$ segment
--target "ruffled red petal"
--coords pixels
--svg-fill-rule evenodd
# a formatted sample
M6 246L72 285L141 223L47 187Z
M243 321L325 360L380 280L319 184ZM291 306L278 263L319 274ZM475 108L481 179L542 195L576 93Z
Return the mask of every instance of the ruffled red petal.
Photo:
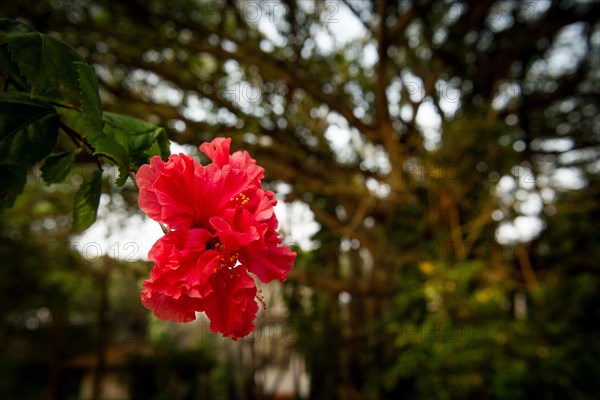
M220 332L225 336L231 336L234 340L247 335L256 329L253 322L259 307L255 300L257 291L254 280L249 276L246 270L241 264L236 267L222 271L218 271L211 276L210 281L213 290L205 299L206 314L210 321L210 329L214 332Z
M194 198L195 182L194 176L196 169L202 166L191 157L181 154L170 156L168 162L163 162L158 156L152 157L150 165L145 165L140 168L136 176L140 191L138 201L139 206L151 218L168 226L172 229L193 227L195 212L194 205L188 198Z
M157 241L149 252L149 260L155 262L150 278L144 282L144 288L141 293L142 301L145 306L153 311L158 318L184 322L195 319L195 312L203 309L200 295L202 282L207 280L200 275L204 271L198 267L198 259L205 251L206 244L211 234L202 228L186 231L172 231Z
M154 312L158 318L184 322L194 320L196 312L204 311L211 321L211 330L236 339L255 330L253 321L258 310L255 283L248 270L265 283L276 279L283 281L292 266L296 255L288 246L283 246L276 231L278 223L273 208L276 203L273 192L263 190L260 184L265 172L247 152L239 151L229 155L231 139L217 138L211 142L202 144L199 149L212 160L204 167L191 157L183 155L172 155L166 163L156 156L138 171L137 178L140 190L139 205L150 217L168 226L171 231L156 242L149 254L149 258L155 264L141 294L143 304Z

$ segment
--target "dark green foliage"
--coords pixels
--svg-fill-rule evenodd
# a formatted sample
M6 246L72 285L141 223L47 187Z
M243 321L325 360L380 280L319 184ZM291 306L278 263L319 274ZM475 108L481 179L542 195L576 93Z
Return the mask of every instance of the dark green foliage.
M118 162L120 174L117 184L124 182L127 177L127 172L130 167L136 169L143 164L148 162L151 156L158 155L165 159L169 153L168 141L164 129L132 117L108 112L104 114L104 133L105 137L97 142L97 153L105 154L115 158ZM158 146L157 150L152 146Z
M93 156L97 165L101 166L101 161L107 161L118 166L119 174L116 184L122 187L130 174L156 154L165 159L169 153L169 145L165 132L160 128L136 119L116 114L103 114L97 78L93 67L85 63L80 55L68 44L54 37L34 31L22 22L0 17L0 70L4 87L0 93L0 165L3 179L0 185L0 210L11 206L23 189L28 168L48 157L42 169L42 176L49 185L64 180L75 164L83 156ZM75 231L83 231L95 221L101 185L101 171L85 182L75 199L73 214ZM83 152L75 150L59 138L59 129ZM56 148L59 155L48 155Z
M50 36L36 32L12 33L5 38L11 58L19 67L20 75L24 77L31 89L32 94L40 95L59 99L63 99L76 104L78 100L77 87L77 73L73 66L73 62L82 61L81 56L72 48L59 40Z
M79 92L80 99L83 116L89 135L89 140L93 143L96 139L102 135L102 106L98 88L98 82L93 67L82 62L76 62L75 65L78 76Z
M25 94L17 93L1 93L0 98L0 137L0 163L5 164L11 164L30 165L43 159L54 147L58 133L58 115L53 107L45 102L32 99Z
M75 232L80 232L86 229L96 220L98 207L102 188L102 172L98 170L91 173L89 176L85 177L74 198L73 217L73 222L72 227Z
M59 154L52 154L46 158L42 167L41 166L42 178L49 184L62 182L70 173L73 169L75 158L75 153L71 152L64 152Z
M22 192L26 182L27 172L26 168L15 165L0 165L0 210L10 207L13 205L16 199Z

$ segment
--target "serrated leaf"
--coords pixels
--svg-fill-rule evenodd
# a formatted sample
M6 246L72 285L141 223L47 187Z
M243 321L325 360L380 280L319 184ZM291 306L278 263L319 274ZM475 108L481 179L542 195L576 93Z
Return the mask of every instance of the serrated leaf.
M93 133L86 122L86 118L83 113L74 110L60 109L59 113L64 123L87 138L90 144L95 150L94 155L104 155L115 163L119 169L119 176L116 183L120 186L125 183L128 176L130 161L128 149L121 144L112 137L103 133L100 135Z
M102 106L99 91L99 87L94 68L86 63L80 62L74 62L78 75L80 102L84 117L85 122L90 134L89 141L94 142L96 138L102 135L103 122L102 119ZM92 134L96 137L91 137Z
M97 213L102 187L102 171L97 170L84 180L77 192L74 199L73 210L73 218L72 229L76 232L82 232L94 223L97 217Z
M104 132L126 146L131 156L141 156L156 142L158 142L161 157L167 158L169 154L169 143L166 133L163 128L136 118L109 112L104 113L105 128Z
M125 182L126 177L122 172L127 172L131 162L135 168L148 162L149 157L146 152L155 144L157 144L160 155L166 159L169 153L167 133L162 128L135 118L110 112L103 113L104 127L103 131L107 137L111 138L116 142L120 144L122 148L126 150L128 163L126 170L120 163L120 177L116 184L121 184Z
M16 84L20 88L23 90L30 90L30 87L26 80L21 75L17 64L11 60L8 50L7 46L0 46L0 69L4 71Z
M30 98L28 95L20 93L1 93L0 98L0 164L14 164L29 165L41 160L51 152L56 142L58 133L59 117L54 108L46 102Z
M20 165L0 165L0 211L10 207L14 204L17 196L22 193L26 182L27 168Z
M68 44L50 36L36 32L23 33L6 35L4 39L8 44L8 49L11 55L12 60L18 64L20 73L30 85L32 91L48 97L64 99L77 104L78 96L77 72L73 63L79 61L83 61L80 55Z
M42 167L41 166L42 178L49 184L62 182L70 173L73 167L75 159L75 153L71 152L65 152L58 154L52 154L46 158Z
M10 35L30 32L34 32L32 28L20 21L6 18L0 18L0 68L18 85L16 86L24 90L31 90L26 80L21 75L17 64L11 60L6 39Z
M111 137L107 136L104 136L97 139L96 141L92 143L96 150L94 155L99 154L106 155L117 164L119 171L119 176L116 183L119 187L124 184L128 176L130 161L128 152L122 145Z

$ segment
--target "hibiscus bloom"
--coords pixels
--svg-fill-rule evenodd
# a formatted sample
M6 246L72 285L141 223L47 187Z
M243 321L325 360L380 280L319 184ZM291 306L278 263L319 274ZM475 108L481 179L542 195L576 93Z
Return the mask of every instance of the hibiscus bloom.
M199 147L211 160L211 164L203 165L187 155L171 155L167 163L156 157L138 170L137 179L140 190L138 201L141 209L153 219L168 226L169 232L156 242L149 254L149 259L155 263L150 279L145 281L141 294L143 304L154 312L158 318L182 322L194 321L196 312L204 311L211 321L211 330L235 338L244 336L255 329L253 322L258 309L255 283L249 272L265 283L277 279L283 282L293 264L295 253L287 246L283 246L276 230L278 223L273 208L276 203L273 192L263 190L261 186L264 170L245 152L230 153L230 139L218 138Z

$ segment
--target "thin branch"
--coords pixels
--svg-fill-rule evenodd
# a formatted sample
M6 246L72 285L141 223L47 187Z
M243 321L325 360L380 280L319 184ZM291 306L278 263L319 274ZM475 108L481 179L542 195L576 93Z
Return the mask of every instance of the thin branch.
M517 246L517 258L520 265L527 287L530 292L534 291L538 288L538 284L537 280L536 275L532 267L529 257L528 247L522 243Z
M351 220L342 230L343 234L347 235L351 235L364 219L367 214L372 208L375 204L377 200L376 196L371 195L364 197L357 207Z
M59 124L60 128L67 134L78 147L84 146L93 154L95 150L87 141L85 137L84 137L61 121Z
M139 187L137 181L136 175L136 171L132 169L129 172L129 176L133 183L136 189L139 191Z

